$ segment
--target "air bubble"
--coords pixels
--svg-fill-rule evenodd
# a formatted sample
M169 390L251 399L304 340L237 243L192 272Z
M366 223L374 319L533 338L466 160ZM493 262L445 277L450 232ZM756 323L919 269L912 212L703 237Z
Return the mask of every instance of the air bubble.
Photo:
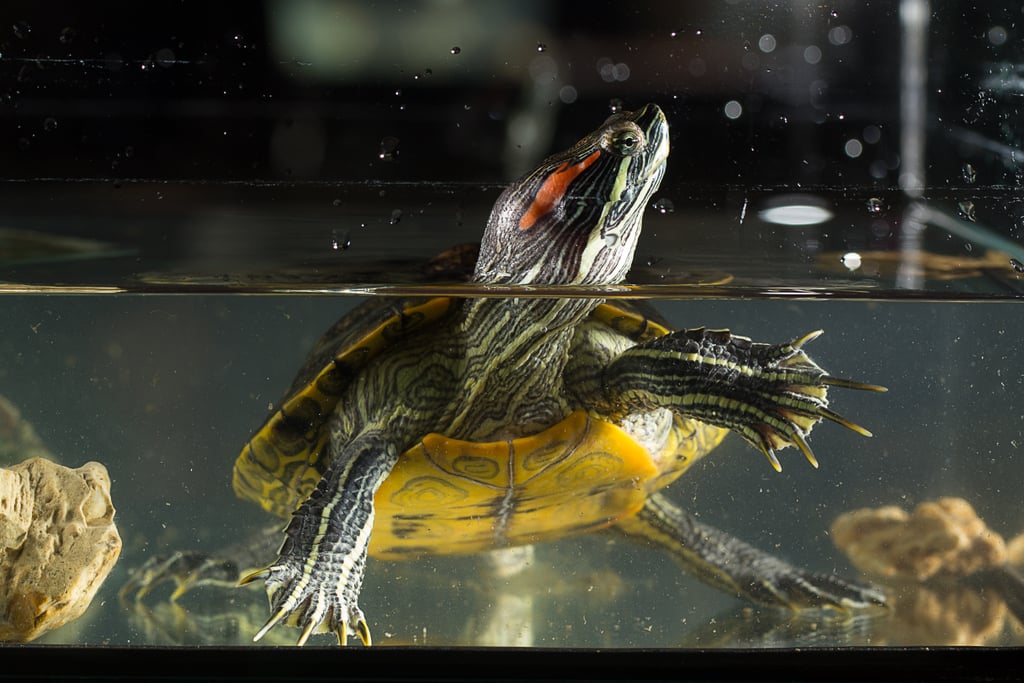
M382 161L389 162L394 161L398 154L399 139L397 137L389 136L385 136L381 141L378 156Z
M965 163L962 168L962 176L965 183L972 184L976 181L976 170L971 163Z
M451 55L457 55L461 53L461 47L457 46L453 46L450 50Z
M547 50L547 46L545 43L539 42L538 41L536 48L537 52L544 52Z
M654 210L663 215L673 213L675 209L673 202L667 198L660 198L654 202L651 206Z
M973 222L976 222L975 204L969 200L958 202L958 212L961 217Z
M46 117L43 122L43 129L48 132L54 131L58 126L58 121L53 117Z
M885 205L882 199L875 197L871 197L866 201L867 209L871 215L879 215L883 213L885 209Z
M336 251L341 250L347 250L351 245L351 241L347 233L339 238L337 230L332 231L331 244L331 248Z

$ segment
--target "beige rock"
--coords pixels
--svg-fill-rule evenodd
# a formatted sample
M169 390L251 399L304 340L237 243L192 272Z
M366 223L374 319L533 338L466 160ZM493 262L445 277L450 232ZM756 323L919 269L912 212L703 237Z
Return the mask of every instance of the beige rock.
M920 504L911 514L893 505L874 509L867 508L846 513L835 520L832 527L833 541L861 571L879 576L924 581L934 576L966 576L982 569L1002 565L1008 558L1005 542L1001 536L987 528L968 502L960 498L942 498Z
M1024 567L1024 534L1019 534L1008 542L1007 546L1007 550L1009 558L1009 562L1018 566Z
M119 556L122 543L113 521L114 510L110 497L110 479L103 465L90 461L77 470L61 466L41 458L33 458L0 472L0 641L29 641L82 615Z

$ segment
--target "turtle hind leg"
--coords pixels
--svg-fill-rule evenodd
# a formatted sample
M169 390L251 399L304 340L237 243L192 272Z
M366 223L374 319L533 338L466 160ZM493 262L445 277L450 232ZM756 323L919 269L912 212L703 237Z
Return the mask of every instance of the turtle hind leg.
M152 557L139 567L131 571L129 579L119 590L119 597L123 603L131 599L138 603L155 588L170 581L175 587L170 597L171 603L198 586L205 585L237 586L240 573L238 566L231 560L215 558L200 552L192 551L178 551L171 554Z
M238 587L241 576L250 568L265 565L280 544L279 526L275 524L245 537L240 541L212 553L190 550L181 550L151 557L140 566L130 570L128 579L118 592L121 602L139 602L154 589L165 583L173 583L175 587L168 600L174 602L197 587L212 585L230 588Z
M847 580L834 576L803 571L738 539L702 523L660 494L653 494L636 515L621 521L615 528L633 540L652 544L668 552L689 573L716 588L760 604L797 610L830 608L842 611L886 604L885 595L878 589L868 584Z

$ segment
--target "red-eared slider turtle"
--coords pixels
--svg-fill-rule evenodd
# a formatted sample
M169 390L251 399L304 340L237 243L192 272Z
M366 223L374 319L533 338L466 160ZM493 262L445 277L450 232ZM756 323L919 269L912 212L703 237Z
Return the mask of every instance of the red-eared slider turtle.
M245 576L243 582L265 580L272 615L256 639L282 620L301 629L300 644L313 632L333 631L342 644L351 630L367 645L370 631L358 603L367 554L399 560L427 554L472 553L612 527L667 550L701 579L757 602L794 608L853 608L885 601L873 587L801 571L701 523L657 493L734 431L764 453L778 470L777 451L793 444L814 464L805 436L824 417L865 435L869 433L828 409L828 386L873 390L882 388L830 376L801 349L818 331L784 344L757 343L722 330L671 330L633 305L590 298L505 298L370 301L337 323L320 340L283 401L243 450L233 470L235 493L289 520L277 558L268 566ZM481 285L609 285L622 282L631 265L645 209L663 174L669 150L668 123L657 105L616 114L570 149L553 156L505 190L496 203L484 233L472 281ZM131 583L142 590L185 564L223 570L226 565L178 561Z

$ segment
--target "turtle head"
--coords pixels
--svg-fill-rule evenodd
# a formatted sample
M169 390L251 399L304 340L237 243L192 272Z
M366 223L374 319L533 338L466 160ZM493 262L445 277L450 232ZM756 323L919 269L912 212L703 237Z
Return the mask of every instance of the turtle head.
M631 265L645 209L663 175L669 150L668 124L658 105L650 104L636 111L616 113L571 148L546 159L538 167L508 187L495 204L484 235L474 277L477 282L492 284L614 284L623 280Z

